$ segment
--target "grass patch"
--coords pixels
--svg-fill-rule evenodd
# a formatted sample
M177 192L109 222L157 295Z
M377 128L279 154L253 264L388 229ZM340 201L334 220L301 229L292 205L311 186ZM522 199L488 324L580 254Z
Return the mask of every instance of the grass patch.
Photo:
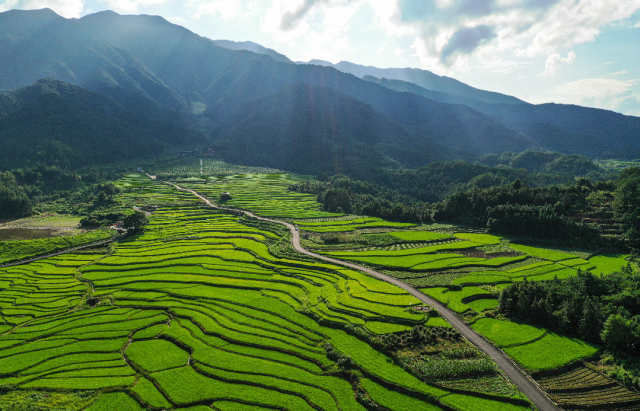
M528 370L532 372L554 369L574 362L582 359L590 357L600 350L598 347L580 340L562 336L553 333L549 333L540 340L527 344L503 349L506 353Z
M546 330L542 328L524 324L489 318L481 318L472 325L472 328L479 333L494 342L497 346L502 347L526 343L541 337L545 334Z
M143 409L137 402L124 392L115 392L113 393L106 393L101 395L96 402L95 402L85 411L112 411L116 410L121 411L142 411Z
M437 411L442 410L440 407L394 391L392 391L366 378L361 380L362 387L364 388L371 399L380 405L394 411L414 411L418 410L431 411Z
M190 354L168 341L159 339L154 340L134 342L129 345L125 352L127 358L148 372L154 372L182 366L187 364Z

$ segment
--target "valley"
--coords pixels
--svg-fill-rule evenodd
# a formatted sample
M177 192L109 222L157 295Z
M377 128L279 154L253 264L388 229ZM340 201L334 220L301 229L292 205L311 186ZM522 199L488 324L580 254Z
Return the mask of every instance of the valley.
M582 407L592 403L627 409L637 403L638 395L593 371L601 347L498 316L496 296L512 282L576 277L578 270L606 275L627 265L626 255L601 255L518 245L498 236L470 232L461 227L439 224L416 225L321 211L313 197L286 189L301 177L283 174L232 175L204 183L175 180L181 189L143 174L130 174L114 183L125 188L118 202L155 207L145 231L93 252L89 249L2 269L3 359L2 387L17 387L0 398L17 403L35 392L67 390L68 401L87 405L89 410L109 409L116 402L123 410L156 409L257 409L274 407L290 409L405 409L417 401L435 410L528 409L531 400L540 409L556 409L547 396L560 404ZM588 371L603 381L578 390L580 398L556 386L555 380L579 382ZM230 192L234 198L218 206L219 192ZM338 244L327 243L327 234L344 236ZM541 383L547 394L529 382L528 373ZM369 240L372 246L350 241L359 236ZM562 373L566 366L579 367L566 376ZM610 393L610 401L601 398L602 389Z
M639 37L638 4L617 8L599 1L447 2L384 1L214 2L179 6L174 2L85 2L65 4L0 2L0 411L352 411L640 411L640 103L635 54L625 49ZM581 35L548 20L565 14L556 20L586 29Z

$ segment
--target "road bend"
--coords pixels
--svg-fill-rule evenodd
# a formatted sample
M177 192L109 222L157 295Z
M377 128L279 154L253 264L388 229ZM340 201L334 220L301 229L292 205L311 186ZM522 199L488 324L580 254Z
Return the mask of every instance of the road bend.
M404 289L423 303L435 309L465 338L489 356L505 374L532 403L536 406L539 411L556 411L560 410L528 375L522 370L502 351L490 343L463 321L452 311L439 302L424 294L408 284L389 276L359 265L314 253L303 248L300 242L300 234L291 223L257 216L249 211L230 208L217 205L195 191L182 188L175 184L167 182L179 190L190 192L202 200L211 207L236 212L241 211L246 215L261 220L284 225L292 232L292 245L297 252L328 262L360 271Z

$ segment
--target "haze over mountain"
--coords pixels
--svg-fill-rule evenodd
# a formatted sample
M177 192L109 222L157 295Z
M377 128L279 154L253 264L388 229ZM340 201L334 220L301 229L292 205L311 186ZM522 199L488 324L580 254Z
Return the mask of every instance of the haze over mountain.
M137 107L124 107L110 98L88 90L52 79L43 79L30 86L8 93L0 93L0 162L5 168L19 167L29 163L44 162L66 167L77 167L92 164L103 164L126 159L160 154L164 146L178 146L202 142L202 137L180 124L173 113L158 107L145 107L144 103Z
M620 151L640 146L640 141L632 138L639 128L638 119L603 111L598 113L580 107L551 105L533 106L509 96L476 89L452 79L413 69L377 69L344 62L331 67L314 64L293 64L285 57L253 43L239 43L210 40L156 16L122 16L109 11L89 15L80 19L65 19L47 9L36 11L11 11L0 14L0 89L9 90L30 85L42 78L49 77L106 95L121 107L129 109L144 107L145 118L163 117L176 126L200 130L230 160L305 172L342 172L372 163L416 167L438 159L471 158L479 154L546 148L564 152L597 155L605 151ZM413 82L358 77L368 73L405 78ZM176 146L186 141L165 137L163 141ZM319 160L301 154L306 151Z
M478 89L465 84L457 80L444 76L440 76L426 70L411 68L390 68L384 69L373 67L360 65L344 61L334 64L318 60L311 60L308 64L315 64L333 67L343 72L352 74L360 78L367 76L371 76L393 80L400 80L410 82L427 89L476 99L487 103L524 104L528 103L514 97L498 93Z
M267 55L271 57L277 61L289 63L293 63L289 58L275 51L275 50L264 47L256 43L249 41L242 42L238 42L227 40L215 40L214 43L219 46L225 48L233 50L244 50L254 52L254 53Z

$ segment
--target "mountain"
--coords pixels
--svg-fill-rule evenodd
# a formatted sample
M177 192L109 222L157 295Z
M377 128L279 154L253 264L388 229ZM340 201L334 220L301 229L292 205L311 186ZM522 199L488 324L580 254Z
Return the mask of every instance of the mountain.
M321 172L333 174L344 173L363 176L369 169L397 164L417 165L446 158L453 158L454 154L443 146L428 140L418 138L404 127L382 115L367 104L354 99L331 88L311 86L307 84L293 83L270 95L251 101L235 112L227 129L221 132L222 147L230 161L242 164L263 164L270 167L294 169L302 173L311 174Z
M421 87L416 84L407 81L397 80L392 80L385 78L381 79L370 75L367 75L361 78L365 81L371 82L396 91L413 93L442 103L453 104L458 104L467 106L479 111L483 111L490 104L476 99L462 96L457 94L453 94L431 90Z
M161 153L164 147L171 145L180 146L198 142L198 134L165 120L159 112L149 118L125 108L110 98L76 86L51 79L42 79L30 86L8 93L0 93L0 162L3 168L21 167L31 162L41 162L68 167L78 167L91 164L104 164L125 159L147 157Z
M432 91L408 82L397 80L379 79L372 76L365 76L363 80L370 81L396 91L413 93L440 102L465 105L490 116L505 126L528 136L538 145L548 150L598 157L605 156L627 158L640 158L640 152L638 136L640 136L640 118L621 114L606 110L583 107L575 105L549 104L534 105L528 104L513 105L509 104L490 104L478 100L451 94Z
M10 90L29 85L42 78L49 77L106 94L123 95L136 95L162 105L176 109L183 109L187 106L183 98L165 84L147 67L131 54L108 43L102 38L79 24L79 20L68 20L58 16L49 9L33 11L13 10L0 14L0 74L0 90ZM31 24L32 19L36 19L36 24Z
M109 10L77 19L64 19L49 10L0 12L0 89L10 89L31 84L39 78L52 77L99 93L135 115L138 121L158 130L158 123L182 129L196 129L208 135L228 160L241 161L239 153L252 153L250 158L263 164L277 160L281 168L308 173L310 164L322 168L312 157L298 162L304 149L317 154L317 146L335 154L334 147L343 146L345 155L322 157L324 161L333 161L333 171L346 170L349 163L358 164L375 158L375 164L397 164L403 166L420 166L437 159L468 158L488 153L517 152L529 149L556 149L566 153L598 153L640 144L628 136L635 132L635 120L625 116L595 116L588 128L580 125L581 114L571 120L575 112L559 106L533 106L511 97L472 88L454 80L421 70L363 68L376 74L402 75L412 81L363 78L320 64L294 64L277 60L265 54L244 50L231 50L157 16L122 16ZM286 155L284 143L265 144L259 139L275 138L285 130L275 122L295 125L296 135L283 135L282 141L295 145L297 156ZM370 138L359 133L372 133L376 155L355 155ZM386 139L366 126L375 123L392 136ZM363 67L342 62L335 66L345 70L359 70ZM604 137L609 126L621 134L610 134L608 143ZM247 148L251 143L261 147L261 153ZM164 139L171 145L179 140ZM420 87L420 82L436 89Z
M298 64L302 64L317 65L327 67L332 67L334 66L333 63L327 61L315 59L314 59L307 62L295 62Z
M426 70L415 69L411 68L392 68L384 69L368 66L359 65L345 61L342 61L334 65L330 63L316 60L311 60L308 64L329 65L343 72L352 74L360 78L370 76L392 80L399 80L413 83L423 88L434 91L457 95L478 100L483 102L495 104L501 103L506 104L527 104L527 103L514 97L494 92L482 90L472 87L454 79L444 76L440 76Z
M264 47L256 43L248 41L242 42L238 42L227 40L215 40L214 43L218 46L232 50L244 50L252 52L258 54L262 54L267 55L277 61L288 63L293 63L290 59L272 49Z
M451 149L484 153L521 150L536 147L532 142L482 114L467 108L448 106L407 93L397 93L384 87L372 84L332 68L313 65L297 65L278 62L264 55L245 51L234 51L219 47L212 41L194 34L159 17L145 16L121 16L112 12L101 12L79 19L78 24L122 50L136 56L166 84L187 99L190 105L199 104L206 108L202 115L222 127L232 119L235 111L240 110L247 102L270 95L290 84L297 82L320 87L329 87L355 99L366 103L390 119L403 125L423 139L436 139Z

